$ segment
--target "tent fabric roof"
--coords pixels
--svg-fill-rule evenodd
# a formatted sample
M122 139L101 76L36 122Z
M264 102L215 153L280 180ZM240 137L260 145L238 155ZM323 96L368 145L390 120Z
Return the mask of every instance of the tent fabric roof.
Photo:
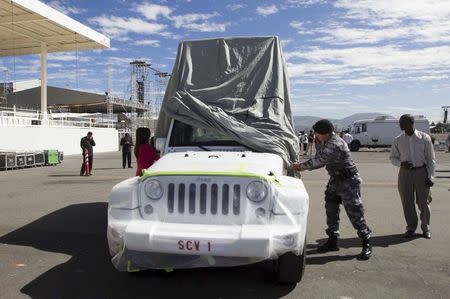
M72 112L107 113L107 108L108 100L106 95L99 94L80 91L56 87L48 86L47 89L48 107L60 107L69 108ZM9 94L7 97L7 105L10 106L16 105L18 107L36 108L40 107L40 87L33 88ZM133 106L136 108L136 112L145 112L150 110L149 106L134 102L116 99L112 101L114 112L131 112Z
M47 52L79 51L77 50L108 48L110 45L110 40L105 36L37 0L0 0L0 39L2 42L0 45L0 56L10 56L36 54L41 53L41 42L47 43Z

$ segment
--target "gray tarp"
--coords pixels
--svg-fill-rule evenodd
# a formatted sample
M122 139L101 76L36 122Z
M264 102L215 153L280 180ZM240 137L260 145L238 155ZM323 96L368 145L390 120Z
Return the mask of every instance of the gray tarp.
M287 72L278 37L250 37L248 38L226 38L180 42L174 68L163 101L156 134L156 138L167 137L171 118L202 128L213 128L230 136L238 142L256 151L275 153L282 157L287 165L298 158L299 144L294 129L289 97L289 85Z

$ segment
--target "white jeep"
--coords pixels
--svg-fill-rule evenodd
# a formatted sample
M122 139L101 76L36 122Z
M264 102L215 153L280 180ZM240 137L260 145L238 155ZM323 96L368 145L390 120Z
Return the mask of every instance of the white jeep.
M212 128L200 128L170 117L167 136L156 139L156 147L163 156L140 177L133 177L118 184L113 188L109 199L107 236L113 263L119 271L135 271L145 269L164 269L237 266L273 259L278 281L285 283L298 283L304 273L308 207L309 197L301 180L287 175L287 165L279 155L250 149L245 142ZM163 113L159 118L168 116Z

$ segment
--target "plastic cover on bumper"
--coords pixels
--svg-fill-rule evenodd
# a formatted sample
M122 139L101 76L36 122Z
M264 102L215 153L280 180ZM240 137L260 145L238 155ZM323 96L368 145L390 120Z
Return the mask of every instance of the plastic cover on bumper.
M280 183L270 187L270 196L272 200L267 199L262 203L254 203L245 198L241 198L239 215L204 215L193 216L187 213L176 218L167 212L155 213L149 218L145 219L144 211L145 199L136 199L143 196L139 190L139 181L136 177L120 183L112 191L108 213L108 241L113 264L120 271L134 271L146 269L161 269L238 266L275 258L287 252L302 253L306 234L306 225L308 209L308 196L301 181L290 177L283 177ZM163 209L157 205L161 204L167 209L167 199L159 202L151 202L158 211ZM116 200L125 198L129 199L130 205L118 205ZM254 215L259 208L267 211L266 215ZM175 218L184 223L174 222ZM221 214L221 207L216 213ZM172 177L167 181L175 181ZM194 223L193 219L201 223Z

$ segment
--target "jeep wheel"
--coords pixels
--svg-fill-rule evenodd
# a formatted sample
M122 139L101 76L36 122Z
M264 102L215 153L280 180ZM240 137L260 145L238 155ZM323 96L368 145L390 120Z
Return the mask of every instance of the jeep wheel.
M360 142L356 140L357 141L352 141L350 145L350 151L355 152L359 151L360 147L361 147Z
M291 252L286 253L280 256L275 262L275 270L276 278L279 283L286 284L294 284L300 282L303 276L305 270L306 260L306 239L305 241L303 251L301 255L297 255Z

